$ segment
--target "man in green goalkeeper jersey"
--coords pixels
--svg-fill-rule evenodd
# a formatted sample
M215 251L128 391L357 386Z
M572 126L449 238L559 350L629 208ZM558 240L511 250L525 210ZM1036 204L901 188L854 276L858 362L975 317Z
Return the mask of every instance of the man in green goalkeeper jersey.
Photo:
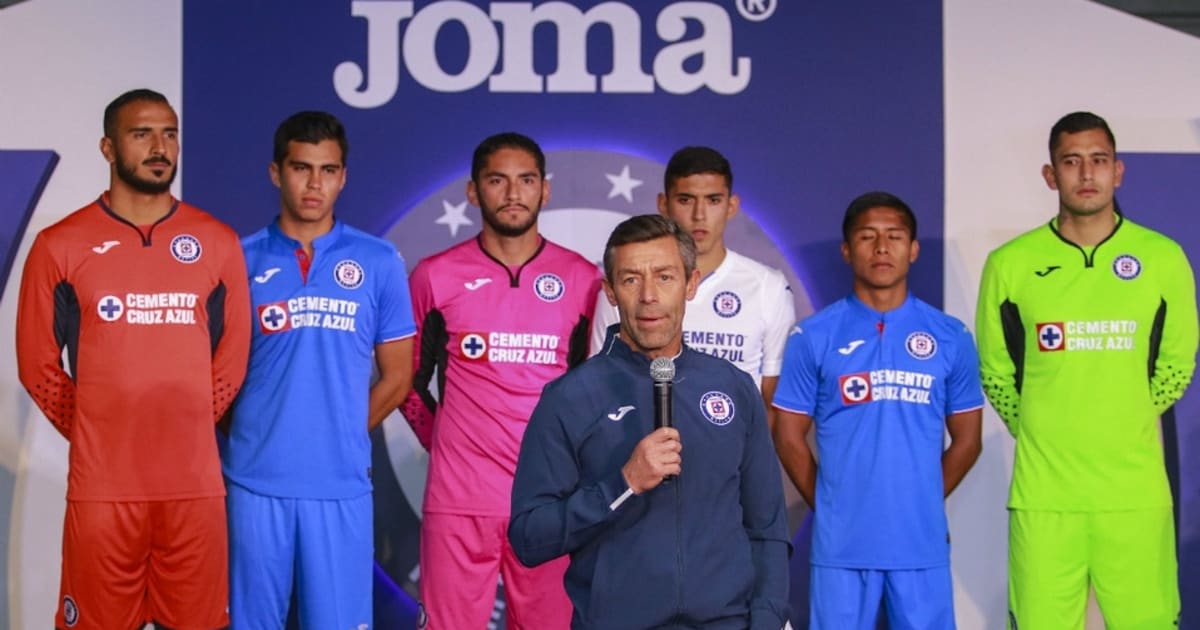
M1009 603L1011 628L1022 630L1083 629L1089 583L1093 587L1109 630L1173 627L1180 610L1171 501L1159 432L1159 416L1183 394L1195 367L1198 327L1192 270L1179 244L1122 216L1113 194L1121 182L1125 167L1115 154L1115 138L1104 119L1078 111L1060 119L1050 131L1050 163L1042 167L1044 180L1059 196L1059 214L1049 222L1010 241L991 253L984 268L977 312L977 333L984 390L1017 442L1009 504Z

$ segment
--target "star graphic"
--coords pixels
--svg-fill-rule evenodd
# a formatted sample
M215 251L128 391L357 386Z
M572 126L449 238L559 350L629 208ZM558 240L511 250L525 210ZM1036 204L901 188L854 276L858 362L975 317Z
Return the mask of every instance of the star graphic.
M446 200L442 201L444 214L434 221L435 223L448 226L452 238L456 237L460 227L473 225L473 222L465 216L467 205L466 200L458 204L453 204Z
M642 180L635 179L630 176L630 167L626 164L619 175L605 174L605 177L613 184L607 198L611 199L619 195L625 198L627 202L633 203L633 189L643 184Z

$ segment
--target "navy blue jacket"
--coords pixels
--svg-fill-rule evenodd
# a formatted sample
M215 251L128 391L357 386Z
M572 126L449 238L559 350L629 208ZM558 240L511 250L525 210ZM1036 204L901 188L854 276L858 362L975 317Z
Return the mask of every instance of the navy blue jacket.
M682 472L676 479L616 504L628 488L621 471L637 443L654 429L650 359L612 335L603 352L546 386L525 432L514 481L509 538L518 558L530 567L570 553L565 585L574 606L572 629L681 628L779 630L786 623L789 540L779 468L769 435L763 401L751 378L726 361L688 349L675 359L674 422L682 442Z

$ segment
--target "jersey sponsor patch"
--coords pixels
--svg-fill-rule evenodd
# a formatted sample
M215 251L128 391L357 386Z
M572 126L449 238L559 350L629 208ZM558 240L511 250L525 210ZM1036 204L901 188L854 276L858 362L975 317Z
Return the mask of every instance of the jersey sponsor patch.
M356 301L320 296L305 295L292 298L287 300L262 304L256 307L260 329L263 334L268 334L304 328L319 328L353 333L357 333L357 312L360 304Z
M841 394L843 404L850 405L872 401L871 387L869 373L865 372L844 375L839 377L839 387Z
M124 304L120 299L112 295L106 295L100 299L97 305L97 313L102 320L109 322L113 322L120 319L124 311Z
M1110 320L1070 320L1062 322L1038 323L1036 328L1039 350L1044 352L1055 351L1132 351L1137 347L1136 335L1139 323L1135 320L1112 319Z
M513 363L526 364L559 365L558 349L561 341L558 335L530 333L492 332L481 332L463 333L459 342L459 356L470 361L486 361L490 363Z
M69 595L65 595L63 599L63 615L66 626L71 627L75 626L79 620L79 610L77 605L73 598Z
M730 291L722 291L715 296L713 302L713 308L717 315L724 318L731 318L737 315L740 311L742 305L741 300L736 294Z
M565 293L565 286L561 278L555 274L551 273L544 273L537 276L534 282L534 291L538 298L546 302L551 303L555 302L562 298Z
M928 373L887 368L843 375L838 378L840 394L844 405L852 405L870 402L895 401L900 403L930 405L933 401L933 389L936 377Z
M713 424L719 426L725 426L733 420L735 413L734 403L731 397L721 391L709 391L700 398L700 409L705 418Z
M745 360L745 350L747 339L745 334L698 330L684 330L682 336L684 344L698 351L727 360L736 364Z
M1132 280L1141 274L1142 266L1139 259L1132 255L1128 254L1123 254L1116 257L1113 262L1112 266L1114 274L1119 278L1125 280Z
M170 244L170 249L173 256L177 261L187 264L195 263L200 258L202 249L199 240L193 236L186 234L180 234L173 238Z
M174 325L190 325L198 323L197 311L199 303L199 296L193 293L181 292L162 292L160 293L127 293L123 299L112 295L103 296L97 304L97 313L102 320L109 322L123 321L128 324L143 325L169 324Z
M933 336L925 332L913 332L906 338L905 345L906 349L911 357L921 360L926 360L934 356L937 350L937 343Z
M260 326L260 331L264 334L269 334L283 331L291 329L290 318L284 302L258 305L258 319Z
M1036 334L1039 351L1047 352L1063 350L1066 346L1066 340L1064 332L1064 325L1060 322L1052 322L1048 323L1040 323L1036 324Z
M365 274L362 266L354 260L347 259L337 263L334 269L334 277L337 284L343 288L348 290L352 290L357 288L363 284L365 278Z

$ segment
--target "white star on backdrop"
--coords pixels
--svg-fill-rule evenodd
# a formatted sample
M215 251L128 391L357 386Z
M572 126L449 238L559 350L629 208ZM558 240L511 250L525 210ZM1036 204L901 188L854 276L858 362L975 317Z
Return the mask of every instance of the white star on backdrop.
M607 198L611 199L619 195L625 198L626 202L633 203L633 189L643 184L642 180L635 179L630 176L630 167L626 164L619 175L605 174L605 177L613 184Z
M451 237L456 237L459 227L474 225L473 222L465 216L467 205L466 200L458 204L453 204L446 200L442 201L444 214L434 221L438 224L449 226Z

